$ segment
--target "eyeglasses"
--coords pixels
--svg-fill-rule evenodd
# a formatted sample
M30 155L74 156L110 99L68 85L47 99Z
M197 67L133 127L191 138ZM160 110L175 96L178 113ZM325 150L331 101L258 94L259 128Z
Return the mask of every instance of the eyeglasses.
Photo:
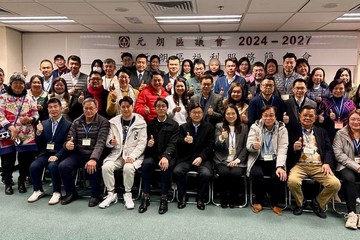
M204 113L201 111L191 111L190 113L194 115L200 115Z
M86 111L93 111L97 109L93 107L92 107L84 107L83 110Z
M156 108L161 109L162 108L163 109L168 107L164 104L165 105L156 105Z
M98 81L98 82L103 80L100 78L90 78L90 81Z
M305 87L295 87L294 89L297 91L302 91L306 89Z
M205 87L209 87L213 84L207 83L202 83L204 84L200 84Z
M262 84L262 86L266 88L270 88L274 87L274 84Z

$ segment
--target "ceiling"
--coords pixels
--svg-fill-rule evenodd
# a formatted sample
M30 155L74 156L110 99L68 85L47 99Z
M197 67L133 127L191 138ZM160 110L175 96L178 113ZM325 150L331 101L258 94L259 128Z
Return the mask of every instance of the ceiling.
M176 32L212 32L263 31L317 31L321 30L330 31L356 31L360 30L360 22L336 21L336 18L348 12L359 12L359 0L190 0L193 9L187 10L176 9L168 7L151 8L148 2L168 3L174 1L154 0L47 0L0 0L0 8L11 13L0 13L0 17L13 16L66 16L76 22L69 24L0 24L23 32L128 32L132 33L141 32L167 33ZM161 16L166 15L226 15L229 14L243 14L241 23L221 24L158 24L153 15ZM333 8L326 8L326 6L333 6ZM181 0L174 0L178 2L184 2Z

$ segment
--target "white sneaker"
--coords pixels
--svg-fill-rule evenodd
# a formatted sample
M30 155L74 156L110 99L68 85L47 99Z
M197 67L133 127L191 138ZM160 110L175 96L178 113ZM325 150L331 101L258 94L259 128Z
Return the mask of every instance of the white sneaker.
M117 193L115 193L109 192L107 196L105 198L99 205L99 207L105 209L103 208L107 208L112 204L116 204L118 201Z
M358 215L357 215L353 212L351 212L346 216L347 220L345 224L345 227L351 229L355 229L356 231L358 224Z
M60 202L61 195L62 194L58 192L54 192L48 203L50 205L54 205Z
M43 192L39 190L38 191L34 191L32 195L26 200L30 203L31 203L35 202L44 196L44 192Z
M134 209L134 203L132 197L132 193L127 193L123 194L125 206L128 209Z

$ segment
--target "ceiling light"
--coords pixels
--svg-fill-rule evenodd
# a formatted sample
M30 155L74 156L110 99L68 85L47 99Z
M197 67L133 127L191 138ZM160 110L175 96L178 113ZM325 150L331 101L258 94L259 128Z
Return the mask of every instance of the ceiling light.
M4 21L0 21L0 22L5 23L73 23L76 21L72 20L2 20Z
M161 16L155 17L158 23L236 23L240 22L241 18L241 15L218 15L214 16Z
M325 4L321 7L326 8L335 8L341 5L338 3L328 3L326 4Z
M56 20L69 19L65 16L39 16L37 17L0 17L0 20L42 20L47 19L52 20Z
M360 13L346 13L344 14L340 17L339 17L335 20L340 21L360 21Z

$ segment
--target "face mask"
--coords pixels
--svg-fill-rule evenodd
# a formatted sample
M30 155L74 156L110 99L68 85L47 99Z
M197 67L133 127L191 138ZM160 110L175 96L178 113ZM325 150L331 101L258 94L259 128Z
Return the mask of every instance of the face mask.
M101 67L93 67L93 71L95 71L101 73L102 71Z

